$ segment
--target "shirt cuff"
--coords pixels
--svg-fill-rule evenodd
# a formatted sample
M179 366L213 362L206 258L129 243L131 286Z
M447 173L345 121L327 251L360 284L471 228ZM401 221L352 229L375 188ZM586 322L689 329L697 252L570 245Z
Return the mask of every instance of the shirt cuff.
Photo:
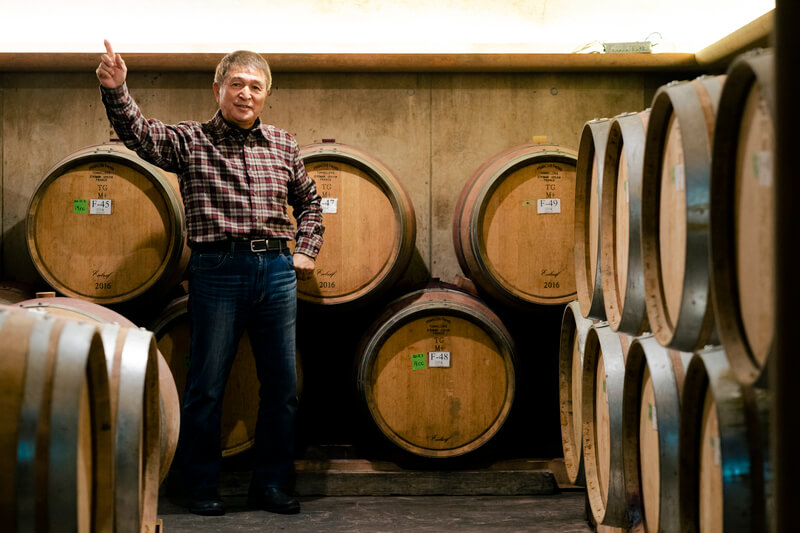
M314 235L310 236L298 236L294 252L297 253L301 253L315 259L319 253L322 243L322 237L319 235Z
M101 93L104 101L109 105L117 107L123 107L129 102L129 91L126 83L124 83L120 86L112 89L100 86Z

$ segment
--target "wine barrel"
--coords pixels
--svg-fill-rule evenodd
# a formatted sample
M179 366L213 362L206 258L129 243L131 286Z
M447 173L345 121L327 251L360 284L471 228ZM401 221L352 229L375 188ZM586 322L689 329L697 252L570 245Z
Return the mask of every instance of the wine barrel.
M110 379L112 414L112 428L115 434L115 531L146 532L155 531L157 515L161 443L161 425L157 350L152 332L139 329L123 328L116 324L100 325Z
M101 304L111 304L129 301L154 288L168 287L179 282L188 264L189 254L185 233L185 219L176 176L147 163L122 145L112 143L87 147L71 154L56 164L37 187L30 201L27 218L27 246L34 265L42 277L59 293Z
M180 424L180 405L175 382L167 362L161 353L157 351L158 369L158 390L160 418L160 431L159 482L163 482L169 471L177 446ZM124 316L104 306L79 299L62 297L47 297L27 300L18 303L17 306L24 309L38 309L59 317L71 320L86 321L100 325L117 324L125 328L137 329L137 325ZM150 435L155 430L151 426Z
M446 284L439 284L409 294L394 301L363 336L359 346L357 368L357 386L372 420L386 437L404 451L427 458L449 458L469 453L484 445L499 431L508 416L515 394L515 364L513 340L498 317L481 301Z
M587 122L584 126L580 139L576 170L575 203L575 265L576 287L580 309L584 317L601 320L606 319L603 295L601 261L601 223L602 188L606 147L611 120L603 118Z
M629 518L632 531L679 531L679 462L677 442L679 437L680 399L686 367L692 354L665 349L650 334L636 338L632 343L626 360L623 390L622 432L624 470Z
M463 188L455 209L453 225L453 238L457 259L463 271L483 293L493 299L509 305L526 308L539 304L560 304L569 302L576 297L574 242L575 178L577 153L562 147L540 144L527 144L514 147L493 156L477 170Z
M647 313L644 290L644 269L640 242L642 227L642 161L649 114L649 109L641 112L621 114L613 119L610 127L604 158L601 218L602 283L605 314L612 329L634 336L640 335L648 329Z
M680 462L679 481L680 507L680 532L725 531L747 532L770 531L769 522L774 515L772 505L772 470L769 455L769 399L767 390L740 384L729 364L724 350L720 346L696 353L687 368L681 402L679 449Z
M578 301L573 301L565 307L561 328L559 354L559 394L562 446L568 480L571 484L585 486L585 478L582 439L581 402L583 354L586 337L589 329L595 321L583 318Z
M113 448L109 386L102 340L95 327L89 324L72 322L45 315L33 315L0 306L0 343L3 347L3 355L0 359L0 409L3 413L0 429L0 510L4 531L73 531L77 532L112 531L114 527Z
M41 312L69 321L80 321L95 325L102 338L109 381L111 414L114 443L115 531L153 531L156 523L159 484L168 470L174 451L166 452L164 445L173 437L177 441L178 420L172 421L173 436L161 435L164 425L162 413L164 402L159 392L163 388L174 390L174 382L169 374L162 377L160 373L159 358L153 334L137 327L125 317L98 304L70 298L57 297L32 299L17 303L16 307L33 312Z
M222 432L221 450L224 457L238 454L252 447L254 443L256 425L259 403L259 385L253 353L247 332L245 332L240 342L223 397ZM191 336L188 309L188 294L175 299L166 306L154 320L150 327L155 336L158 348L162 354L174 379L180 406L186 384L190 354ZM303 376L300 352L296 356L298 384L298 396L302 395Z
M625 527L629 526L625 493L622 449L622 431L623 389L625 362L625 353L621 335L613 332L608 325L598 323L589 328L584 349L582 384L582 430L586 484L590 507L597 524L616 527Z
M659 343L667 347L688 352L716 342L713 311L710 294L709 265L709 224L711 149L717 105L725 76L704 76L689 82L676 82L660 87L654 97L651 109L644 158L642 193L642 244L647 312L651 328Z
M774 55L771 50L759 50L739 57L730 67L720 97L715 129L711 171L711 216L710 225L711 291L720 338L739 382L767 386L767 365L773 344L775 295L775 200L773 186L774 129L775 117L774 90Z
M323 198L324 244L317 258L313 278L298 282L298 299L321 306L363 306L389 290L404 273L413 255L416 235L416 215L409 195L397 177L381 162L357 148L342 144L325 142L301 147L300 154L308 173L316 183L318 192Z

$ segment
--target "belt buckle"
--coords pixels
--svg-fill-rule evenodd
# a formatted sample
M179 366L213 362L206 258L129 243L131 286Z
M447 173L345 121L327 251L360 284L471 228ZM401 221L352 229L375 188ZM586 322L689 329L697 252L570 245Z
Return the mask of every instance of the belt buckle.
M264 252L268 250L268 239L260 239L256 240L250 240L250 251L255 253L256 252ZM256 247L259 245L263 245L263 248Z

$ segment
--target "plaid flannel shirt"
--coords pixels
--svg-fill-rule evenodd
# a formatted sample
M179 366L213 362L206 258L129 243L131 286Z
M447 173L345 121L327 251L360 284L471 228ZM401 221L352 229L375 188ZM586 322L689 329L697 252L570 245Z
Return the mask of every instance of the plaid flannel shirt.
M129 93L127 84L115 89L100 88L109 120L124 144L150 163L178 175L186 216L188 240L196 243L219 241L231 238L253 239L258 238L296 239L295 251L315 258L322 244L324 228L319 195L314 182L307 174L295 139L285 131L257 120L256 125L249 132L230 126L218 110L210 121L203 123L188 121L173 125L167 125L158 120L145 118ZM292 206L297 225L296 233L287 212L287 203Z

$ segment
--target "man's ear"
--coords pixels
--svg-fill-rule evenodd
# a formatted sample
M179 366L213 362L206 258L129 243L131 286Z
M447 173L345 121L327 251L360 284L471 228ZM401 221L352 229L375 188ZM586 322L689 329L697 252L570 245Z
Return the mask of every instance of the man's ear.
M213 82L212 86L215 96L217 103L219 103L220 99L220 87L218 83L217 82Z

